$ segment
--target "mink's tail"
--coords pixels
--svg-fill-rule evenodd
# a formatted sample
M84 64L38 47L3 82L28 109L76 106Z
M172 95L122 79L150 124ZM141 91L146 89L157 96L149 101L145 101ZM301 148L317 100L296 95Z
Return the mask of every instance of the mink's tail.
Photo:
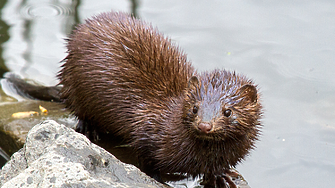
M44 86L36 84L30 83L23 79L17 75L12 73L5 75L5 78L1 79L1 85L2 89L6 94L15 98L18 100L30 99L47 101L58 102L62 102L60 95L61 86Z

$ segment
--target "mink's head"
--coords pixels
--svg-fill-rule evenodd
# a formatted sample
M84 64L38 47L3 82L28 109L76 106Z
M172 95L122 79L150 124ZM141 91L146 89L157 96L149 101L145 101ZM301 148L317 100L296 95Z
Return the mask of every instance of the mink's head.
M190 132L197 138L216 141L226 141L244 138L249 141L250 146L252 147L255 140L257 140L260 124L259 120L261 116L261 105L259 100L259 96L256 85L254 85L252 81L247 79L243 76L224 70L216 70L209 73L207 72L203 73L198 76L194 76L190 78L188 86L185 93L184 112L183 117L185 125L187 125Z

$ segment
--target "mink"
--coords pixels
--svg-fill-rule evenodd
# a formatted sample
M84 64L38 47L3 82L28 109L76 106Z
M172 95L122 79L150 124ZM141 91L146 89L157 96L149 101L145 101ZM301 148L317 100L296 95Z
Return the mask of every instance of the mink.
M94 130L98 132L108 132L125 139L131 145L138 156L143 161L140 169L159 180L159 173L179 173L194 177L204 175L204 181L205 187L236 187L228 177L231 173L230 169L234 167L246 157L253 148L260 135L262 108L258 86L250 79L241 74L223 69L216 69L211 71L197 72L182 50L150 24L120 12L107 12L95 16L89 19L83 24L78 25L67 41L68 54L58 75L62 88L60 92L61 99L80 121L81 131Z

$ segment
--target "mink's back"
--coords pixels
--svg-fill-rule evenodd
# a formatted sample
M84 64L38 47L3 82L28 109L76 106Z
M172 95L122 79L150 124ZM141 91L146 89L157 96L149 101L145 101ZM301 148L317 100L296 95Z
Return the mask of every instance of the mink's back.
M65 100L67 107L71 109L78 118L94 124L103 131L109 131L122 134L128 134L141 117L149 115L148 109L152 111L162 108L171 97L180 96L185 88L187 87L188 79L193 75L194 69L187 60L186 55L155 29L150 24L134 19L123 13L104 13L87 20L86 24L80 24L68 40L68 55L64 60L65 62L58 76L63 86L61 93L61 98Z

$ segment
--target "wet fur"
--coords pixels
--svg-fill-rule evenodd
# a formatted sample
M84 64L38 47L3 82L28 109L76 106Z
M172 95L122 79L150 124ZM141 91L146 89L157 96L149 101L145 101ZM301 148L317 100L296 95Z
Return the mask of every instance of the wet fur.
M58 76L63 86L61 97L67 106L81 120L103 132L111 132L128 140L138 154L150 168L162 172L179 172L194 176L202 174L219 175L242 160L254 146L259 134L261 111L258 92L254 83L243 76L224 70L215 70L211 72L196 73L186 56L180 49L149 24L122 13L104 13L87 20L85 24L80 24L68 40L68 54ZM197 128L205 116L212 117L211 123L212 129L206 134ZM231 109L231 116L227 117L222 113L227 109ZM199 113L194 113L193 109L195 105L199 108ZM216 110L202 110L212 108Z

